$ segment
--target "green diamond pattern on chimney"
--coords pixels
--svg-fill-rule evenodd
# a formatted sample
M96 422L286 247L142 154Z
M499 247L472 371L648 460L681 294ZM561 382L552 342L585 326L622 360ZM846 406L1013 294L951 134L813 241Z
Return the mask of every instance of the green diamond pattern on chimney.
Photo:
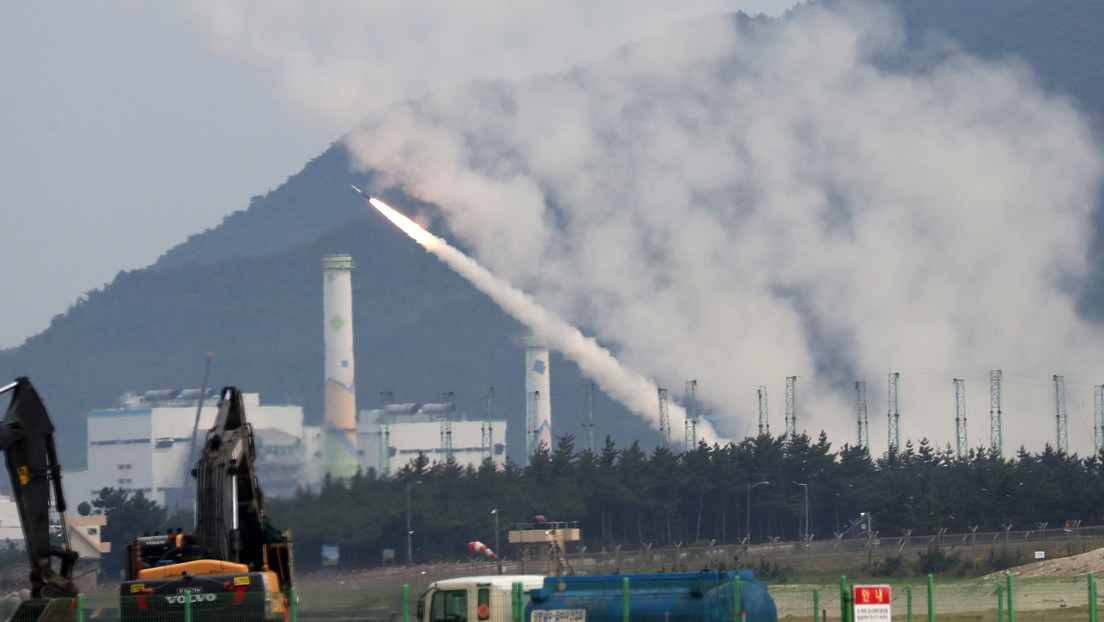
M331 327L336 331L340 331L345 325L345 322L340 315L335 315L330 322Z

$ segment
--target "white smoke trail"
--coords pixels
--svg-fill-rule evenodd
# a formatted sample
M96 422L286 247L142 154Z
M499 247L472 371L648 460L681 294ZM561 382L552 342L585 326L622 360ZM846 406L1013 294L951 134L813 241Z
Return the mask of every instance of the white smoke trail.
M572 326L541 307L531 297L498 278L472 259L376 198L370 198L369 203L414 240L492 299L504 310L532 331L534 336L576 363L584 375L596 382L602 389L617 389L610 393L632 412L649 422L654 429L659 430L658 399L657 386L647 378L626 368L613 357L610 352ZM670 424L673 429L683 430L686 419L686 412L676 404L669 404ZM697 428L699 439L709 444L721 442L708 422L700 419Z

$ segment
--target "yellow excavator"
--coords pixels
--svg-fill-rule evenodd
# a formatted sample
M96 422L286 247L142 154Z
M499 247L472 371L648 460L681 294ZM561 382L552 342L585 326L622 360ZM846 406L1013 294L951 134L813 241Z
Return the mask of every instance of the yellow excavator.
M255 450L252 430L245 417L242 395L236 387L222 388L215 424L207 433L202 453L191 473L196 478L195 533L187 534L180 532L134 538L127 550L127 580L120 585L120 614L123 622L170 622L185 619L185 609L190 609L190 619L196 622L223 620L242 622L286 620L293 567L289 532L279 532L268 523L264 508L263 494L254 471Z

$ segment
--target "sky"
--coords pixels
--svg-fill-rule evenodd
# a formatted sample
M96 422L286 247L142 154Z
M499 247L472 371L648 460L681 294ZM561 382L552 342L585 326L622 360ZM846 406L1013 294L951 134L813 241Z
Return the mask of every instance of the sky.
M474 3L425 2L415 11L405 2L233 2L128 0L110 2L0 3L0 178L3 231L0 247L0 349L14 347L43 330L86 291L103 287L121 271L143 268L190 235L218 226L224 217L284 182L372 110L388 103L474 78L518 77L541 71L557 72L604 56L622 44L679 21L730 10L777 14L794 4L791 0L624 1L539 3L490 0ZM305 55L315 93L309 101L298 95L306 76L294 74L295 59ZM350 72L364 77L353 91L341 90Z

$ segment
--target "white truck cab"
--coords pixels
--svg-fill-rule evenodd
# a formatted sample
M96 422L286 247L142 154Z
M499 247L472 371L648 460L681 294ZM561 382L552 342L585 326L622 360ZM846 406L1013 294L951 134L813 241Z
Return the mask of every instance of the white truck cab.
M417 612L419 622L510 622L512 618L512 591L514 583L520 583L527 599L530 590L542 588L545 576L541 575L487 575L443 580L432 583L419 600Z

